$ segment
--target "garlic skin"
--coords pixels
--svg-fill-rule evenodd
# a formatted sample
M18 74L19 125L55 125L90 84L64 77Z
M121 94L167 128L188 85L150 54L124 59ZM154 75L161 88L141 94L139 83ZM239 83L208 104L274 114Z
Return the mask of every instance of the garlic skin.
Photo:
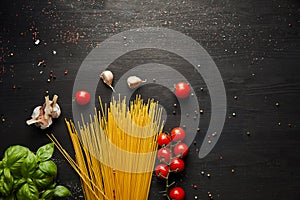
M102 79L104 83L108 85L113 91L114 93L115 91L112 85L113 79L114 77L112 72L108 70L103 71L100 75L101 80Z
M131 76L127 78L127 83L130 89L134 89L140 86L140 84L147 81L148 80L143 80L140 78L136 76Z

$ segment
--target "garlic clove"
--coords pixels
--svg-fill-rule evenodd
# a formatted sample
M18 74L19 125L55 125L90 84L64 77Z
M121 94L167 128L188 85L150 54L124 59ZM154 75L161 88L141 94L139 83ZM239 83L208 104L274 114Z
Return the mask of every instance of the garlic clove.
M35 119L38 118L41 113L40 114L42 106L36 106L38 107L34 107L36 108L34 109L32 114L31 117L31 118Z
M32 125L30 124L38 123L40 121L36 119L31 119L26 121L27 125Z
M53 118L57 118L61 115L61 111L60 107L57 103L58 97L57 95L54 95L53 99L50 103L51 107L51 111L50 116Z
M48 120L50 113L51 115L52 109L52 108L50 104L51 104L50 99L49 101L49 96L46 96L45 99L45 104L44 113L44 117L47 121Z
M136 76L131 76L127 78L127 83L129 87L129 88L133 89L138 87L142 82L146 82L148 80L143 80L140 78Z
M112 72L108 70L103 71L100 75L100 77L106 85L108 85L113 91L114 93L115 91L112 85L113 79L114 77Z
M54 95L53 99L51 103L51 106L54 107L55 107L56 104L58 99L58 95Z
M61 115L61 111L60 107L57 103L53 106L52 107L53 109L50 115L52 118L57 118Z
M42 129L46 129L47 128L51 125L52 125L53 122L51 117L50 117L47 119L46 119L42 116L37 123L35 123L36 126Z

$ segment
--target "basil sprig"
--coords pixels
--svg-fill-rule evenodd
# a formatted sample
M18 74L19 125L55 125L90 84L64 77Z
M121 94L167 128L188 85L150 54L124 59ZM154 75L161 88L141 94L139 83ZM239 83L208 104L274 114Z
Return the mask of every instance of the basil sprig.
M26 199L35 200L50 200L56 197L64 197L72 195L66 187L56 184L55 180L57 173L57 165L51 160L54 150L54 143L49 143L39 148L35 154L26 147L18 145L12 146L6 149L3 158L0 162L0 200L22 200Z

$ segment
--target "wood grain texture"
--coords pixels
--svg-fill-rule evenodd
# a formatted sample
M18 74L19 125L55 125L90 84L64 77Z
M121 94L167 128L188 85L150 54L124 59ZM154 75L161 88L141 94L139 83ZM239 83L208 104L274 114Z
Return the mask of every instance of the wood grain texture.
M125 1L121 0L99 1L95 0L75 1L68 0L56 1L14 1L2 0L0 8L0 82L0 111L1 117L0 130L0 151L1 155L8 146L15 144L27 145L34 151L42 144L49 142L44 133L54 133L69 152L73 152L63 119L72 117L72 89L76 74L82 61L93 48L107 38L119 32L133 28L152 26L164 27L179 31L191 37L202 45L216 62L225 84L228 104L228 114L221 138L211 153L203 159L198 159L197 154L210 120L210 103L209 94L203 80L197 80L188 63L178 57L167 52L146 50L128 53L109 66L115 72L116 80L130 67L151 61L161 62L178 69L185 75L199 96L199 102L204 112L199 125L201 131L196 138L196 143L191 146L184 173L172 178L186 190L186 200L194 199L195 194L200 199L209 199L207 193L211 192L214 199L231 200L300 199L300 147L299 120L300 106L299 102L300 84L299 68L300 58L300 2L296 0L226 0L222 1L212 0L180 0ZM25 121L30 117L32 109L43 101L43 94L47 90L52 94L58 94L63 111L62 117L48 130L41 131L34 127L26 126ZM79 178L57 151L54 157L59 169L59 182L71 188L73 196L65 199L83 199ZM158 192L163 190L163 182L153 178L149 200L166 199ZM166 96L161 100L169 112L172 112L172 104L177 102L171 91L166 91ZM158 86L151 85L138 91L159 100ZM110 90L100 83L96 91L107 101ZM166 125L167 130L180 123L178 115L171 116ZM47 84L50 71L54 73L56 79ZM37 66L41 60L45 60L45 66ZM34 38L42 42L38 45L34 45ZM197 190L193 189L192 184L199 186ZM211 174L211 178L206 177L207 172ZM232 112L236 112L236 117L232 117ZM280 103L279 107L274 106L276 102ZM64 70L68 70L68 74L64 75ZM205 176L201 175L201 171L205 171Z

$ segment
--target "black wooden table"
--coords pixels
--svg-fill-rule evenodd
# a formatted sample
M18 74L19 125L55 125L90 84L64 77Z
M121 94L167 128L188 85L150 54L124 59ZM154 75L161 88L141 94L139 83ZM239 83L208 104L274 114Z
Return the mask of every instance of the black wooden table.
M180 70L192 85L200 99L200 108L204 110L199 126L200 130L190 148L189 155L186 159L186 168L183 174L174 177L174 181L186 190L186 199L209 199L208 192L216 199L245 200L281 199L300 200L300 149L299 118L300 108L299 104L300 82L299 70L300 56L300 2L296 0L249 1L239 0L227 0L221 1L213 0L119 1L115 0L107 1L90 0L80 1L63 0L59 1L14 1L2 0L0 12L0 96L1 132L0 151L1 155L8 146L18 144L27 146L34 151L41 145L50 142L45 133L54 133L68 151L74 155L63 118L72 119L72 94L73 84L79 67L90 51L106 39L122 31L145 27L161 27L178 31L192 38L206 49L216 64L224 81L227 98L227 115L222 135L212 151L203 159L198 159L198 151L210 122L211 108L209 93L205 84L199 84L185 61L173 54L161 51L145 50L129 53L118 59L111 67L114 71L117 80L121 77L127 67L147 62L163 62ZM27 126L25 122L30 116L33 108L42 102L46 91L51 95L58 94L63 113L61 118L55 121L54 126L42 131L33 126ZM169 130L179 123L179 115L172 115L173 103L177 102L172 92L154 84L141 88L138 92L161 101L170 114L165 129ZM83 199L79 178L57 150L54 157L59 169L58 181L71 189L73 196L66 199ZM154 176L149 199L166 199L158 193L163 189L163 183ZM97 93L107 102L111 92L104 84L98 84ZM166 93L164 97L156 91L160 89Z

